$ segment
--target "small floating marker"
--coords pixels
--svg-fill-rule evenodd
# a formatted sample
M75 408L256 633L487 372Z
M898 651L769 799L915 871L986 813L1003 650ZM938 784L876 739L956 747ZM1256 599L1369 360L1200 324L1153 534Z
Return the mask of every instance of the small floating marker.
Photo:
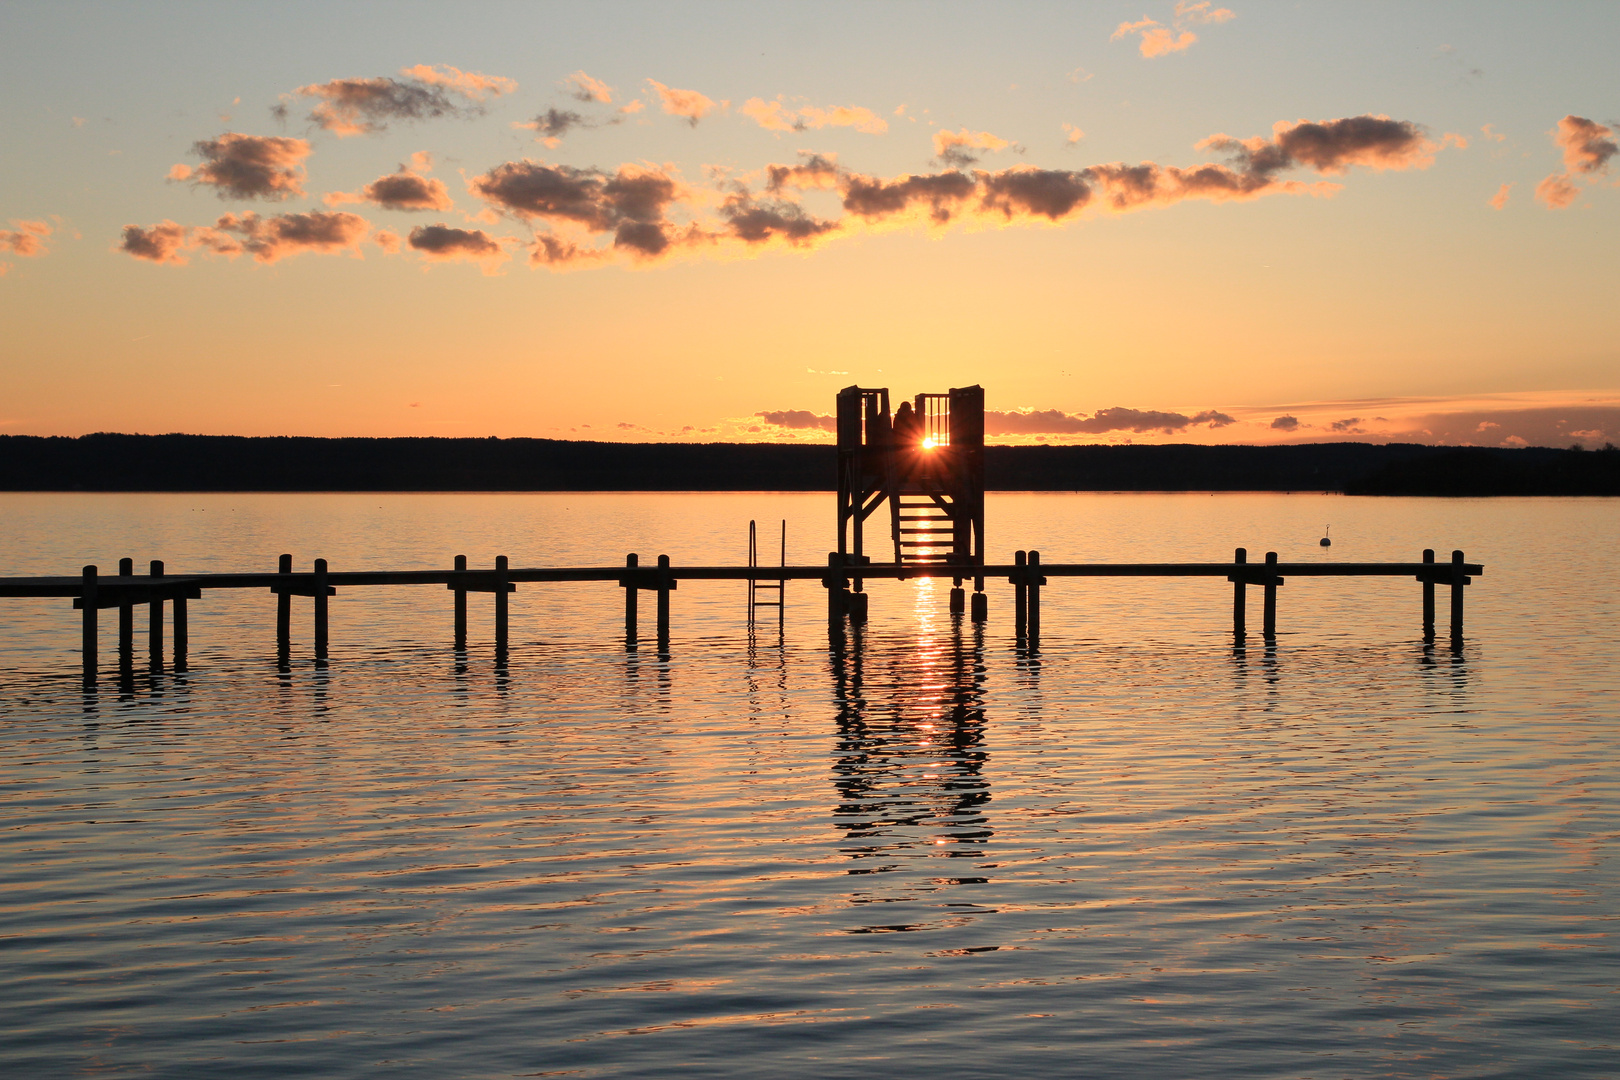
M1331 546L1331 540L1329 535L1326 534L1330 532L1331 525L1325 527L1325 535L1319 540L1319 546L1326 548Z

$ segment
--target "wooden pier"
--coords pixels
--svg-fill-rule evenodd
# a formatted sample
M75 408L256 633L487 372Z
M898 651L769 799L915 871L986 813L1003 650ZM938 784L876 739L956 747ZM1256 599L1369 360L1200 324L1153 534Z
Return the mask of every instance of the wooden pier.
M469 569L465 556L456 556L450 570L336 571L317 558L309 572L294 572L292 556L283 554L274 573L169 574L162 561L151 561L147 575L137 575L132 560L122 559L117 576L101 576L96 566L85 566L80 576L0 578L0 597L70 598L81 614L83 678L93 686L99 670L99 611L117 608L120 659L127 664L132 656L135 606L148 606L148 661L156 671L164 667L164 604L170 606L172 668L184 671L189 640L187 603L217 589L263 589L276 596L276 636L283 658L290 648L293 597L311 598L314 658L324 662L329 651L328 602L339 588L439 584L453 593L453 638L456 649L466 648L468 593L493 593L495 649L503 655L507 646L510 598L520 584L599 581L625 589L624 639L630 649L638 646L638 597L643 592L654 592L658 648L668 651L672 593L682 580L781 584L791 581L816 581L826 589L828 624L836 632L867 619L866 581L953 578L950 605L953 614L966 615L962 584L971 578L977 584L970 615L975 623L988 619L988 599L981 584L987 579L1003 579L1013 586L1014 633L1031 647L1039 647L1042 594L1053 578L1144 577L1217 578L1233 584L1232 632L1240 637L1247 632L1247 588L1262 588L1262 634L1269 639L1277 632L1277 591L1288 577L1406 577L1421 583L1423 636L1428 641L1435 639L1435 587L1450 587L1450 635L1454 645L1462 640L1465 587L1484 570L1454 550L1448 562L1436 562L1432 549L1413 563L1280 563L1274 551L1254 563L1240 547L1230 563L1093 563L1043 564L1038 551L1017 551L1013 564L930 565L858 562L851 556L830 553L825 566L675 566L665 554L646 567L631 553L622 566L519 568L502 555L491 569Z

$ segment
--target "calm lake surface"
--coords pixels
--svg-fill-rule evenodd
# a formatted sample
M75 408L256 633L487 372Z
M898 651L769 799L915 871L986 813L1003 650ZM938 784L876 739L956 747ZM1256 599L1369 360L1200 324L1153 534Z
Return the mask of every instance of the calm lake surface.
M332 600L330 664L310 660L309 601L295 600L292 663L278 670L269 593L211 594L192 602L190 671L151 674L139 634L133 677L121 681L107 613L100 691L79 690L77 613L63 600L0 603L0 1075L277 1077L1613 1077L1620 1074L1616 760L1620 757L1620 501L1366 499L1314 495L997 494L988 503L991 560L1039 547L1045 561L1221 561L1240 545L1289 560L1415 560L1425 546L1483 563L1460 650L1419 640L1420 585L1405 579L1291 579L1279 593L1279 638L1234 650L1224 581L1053 580L1037 655L1013 641L1010 586L995 581L983 629L947 614L947 582L874 583L868 629L832 647L819 585L791 583L782 632L772 616L750 632L742 584L683 582L674 596L671 650L625 650L620 589L603 585L519 585L506 664L494 663L489 596L473 594L470 649L452 652L450 595L441 586L343 590ZM834 537L831 494L0 494L0 574L62 574L161 557L171 572L273 569L281 551L343 570L492 565L598 565L668 553L676 563L742 563L749 518L768 536L787 518L790 562L823 562Z

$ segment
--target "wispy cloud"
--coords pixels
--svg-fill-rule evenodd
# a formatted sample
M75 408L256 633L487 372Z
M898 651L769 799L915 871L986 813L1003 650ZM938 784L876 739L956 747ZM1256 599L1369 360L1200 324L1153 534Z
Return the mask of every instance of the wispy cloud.
M937 131L933 136L933 145L936 158L943 164L954 167L963 167L976 163L985 151L999 151L1012 145L1009 140L1000 138L986 131L974 132L964 127L958 131Z
M1565 173L1548 175L1536 188L1536 197L1551 209L1563 209L1571 205L1579 194L1573 180L1583 178L1591 182L1608 171L1609 163L1620 151L1611 128L1588 119L1570 114L1562 118L1550 134L1562 151Z
M405 120L411 121L478 114L482 101L517 90L516 80L464 71L447 65L419 65L401 70L401 78L387 77L338 79L296 88L294 95L317 99L307 119L342 138L384 131L390 121ZM285 100L271 110L284 119L289 109Z
M1503 209L1507 202L1512 188L1515 186L1512 182L1507 183L1503 183L1495 194L1488 202L1494 209L1499 210Z
M695 127L700 120L717 107L715 102L701 93L693 90L674 89L649 78L647 82L659 99L665 113L682 117Z
M559 85L574 99L584 102L595 102L605 104L612 104L614 90L604 82L591 76L580 70L564 78Z
M888 122L869 108L858 106L840 106L825 108L808 105L795 109L785 104L781 98L768 102L756 96L745 102L738 111L769 131L792 132L830 127L850 127L862 133L879 134L887 132Z
M40 257L48 253L47 240L53 233L52 225L42 220L23 220L13 219L10 223L14 228L10 230L0 229L0 252L23 257Z
M1109 39L1114 42L1132 36L1138 37L1140 54L1146 58L1153 58L1186 50L1198 40L1198 36L1188 27L1228 22L1237 16L1228 8L1214 8L1208 0L1181 0L1175 4L1169 27L1148 15L1137 21L1120 23Z

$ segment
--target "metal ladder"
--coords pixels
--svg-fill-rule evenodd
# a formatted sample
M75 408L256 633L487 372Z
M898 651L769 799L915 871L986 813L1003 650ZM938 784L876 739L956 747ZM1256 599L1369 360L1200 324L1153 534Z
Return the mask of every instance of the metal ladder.
M757 608L774 606L778 608L780 622L785 604L785 578L774 581L757 581L750 575L748 590L748 616L750 624L754 622ZM751 571L760 567L756 521L749 520L748 565ZM780 555L780 566L786 567L785 553L786 523L785 518L781 524Z

